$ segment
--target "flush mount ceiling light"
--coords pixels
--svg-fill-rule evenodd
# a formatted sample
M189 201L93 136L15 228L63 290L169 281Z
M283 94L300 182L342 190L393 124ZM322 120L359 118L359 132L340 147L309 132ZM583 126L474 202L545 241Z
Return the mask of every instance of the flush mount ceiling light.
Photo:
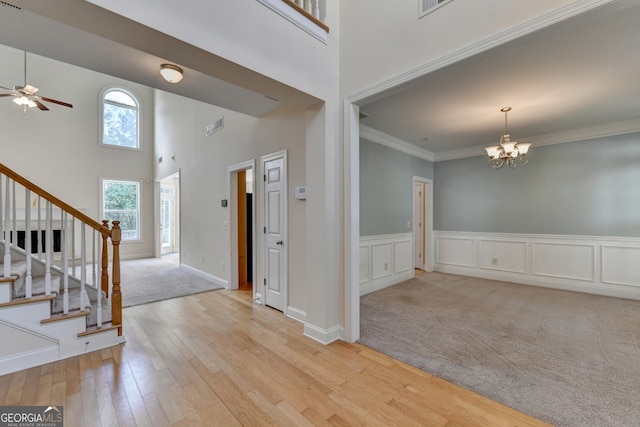
M183 78L183 70L179 66L171 64L162 64L160 67L160 72L162 76L167 82L172 83L176 83L180 82Z
M514 168L520 166L526 165L528 162L527 154L532 144L530 143L519 143L511 141L507 123L507 114L511 109L511 107L503 107L500 111L505 113L505 127L504 132L500 139L500 145L485 147L485 149L489 158L489 165L494 169L499 169L506 163L509 167Z

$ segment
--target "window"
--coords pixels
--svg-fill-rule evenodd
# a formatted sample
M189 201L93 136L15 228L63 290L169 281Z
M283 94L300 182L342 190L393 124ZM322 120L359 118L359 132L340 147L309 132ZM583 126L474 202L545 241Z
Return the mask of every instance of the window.
M129 241L141 240L140 225L140 182L134 181L102 179L102 212L103 218L109 220L109 223L114 220L120 221L120 227L122 231L122 241Z
M102 145L114 146L133 149L140 149L139 126L139 104L136 98L129 92L120 88L108 88L102 92L101 139Z

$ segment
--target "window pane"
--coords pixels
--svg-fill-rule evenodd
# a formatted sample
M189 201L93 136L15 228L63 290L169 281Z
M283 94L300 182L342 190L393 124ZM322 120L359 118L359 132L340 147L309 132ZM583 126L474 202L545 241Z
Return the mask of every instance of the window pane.
M137 110L126 107L104 103L103 110L103 143L108 144L132 148L138 148L137 127Z
M127 181L103 180L103 212L104 218L110 222L114 220L120 221L120 227L122 231L122 240L140 240L140 235L139 231L140 227L139 202L140 197L139 190L139 183Z
M104 99L110 101L121 104L127 105L135 108L136 104L133 98L127 94L121 91L113 90L105 94Z

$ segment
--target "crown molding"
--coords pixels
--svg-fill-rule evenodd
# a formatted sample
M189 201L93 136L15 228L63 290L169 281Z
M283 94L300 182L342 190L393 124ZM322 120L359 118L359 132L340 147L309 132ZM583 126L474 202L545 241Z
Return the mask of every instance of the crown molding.
M434 153L416 146L405 141L392 136L364 125L360 125L360 138L368 141L373 142L422 159L434 162Z
M356 103L402 84L409 82L419 77L495 47L559 22L612 2L617 0L585 0L572 3L509 29L476 43L443 56L400 74L354 93L346 97L349 102Z
M524 141L533 142L532 149L542 146L595 139L640 132L640 119L629 120L602 125L583 128L560 132L544 134L518 139ZM436 162L476 156L485 155L484 146L476 146L467 148L436 153L433 161Z

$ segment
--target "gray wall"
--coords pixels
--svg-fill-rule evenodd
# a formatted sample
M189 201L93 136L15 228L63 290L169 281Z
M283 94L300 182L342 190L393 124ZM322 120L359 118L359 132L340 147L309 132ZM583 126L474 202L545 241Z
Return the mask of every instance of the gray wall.
M434 229L448 231L491 232L636 237L640 237L640 133L539 147L532 146L529 164L521 168L493 170L488 166L484 157L475 157L436 163L434 173Z
M433 179L433 163L365 140L360 140L360 236L368 236L411 232L412 227L407 228L407 220L412 222L413 212L413 176Z

